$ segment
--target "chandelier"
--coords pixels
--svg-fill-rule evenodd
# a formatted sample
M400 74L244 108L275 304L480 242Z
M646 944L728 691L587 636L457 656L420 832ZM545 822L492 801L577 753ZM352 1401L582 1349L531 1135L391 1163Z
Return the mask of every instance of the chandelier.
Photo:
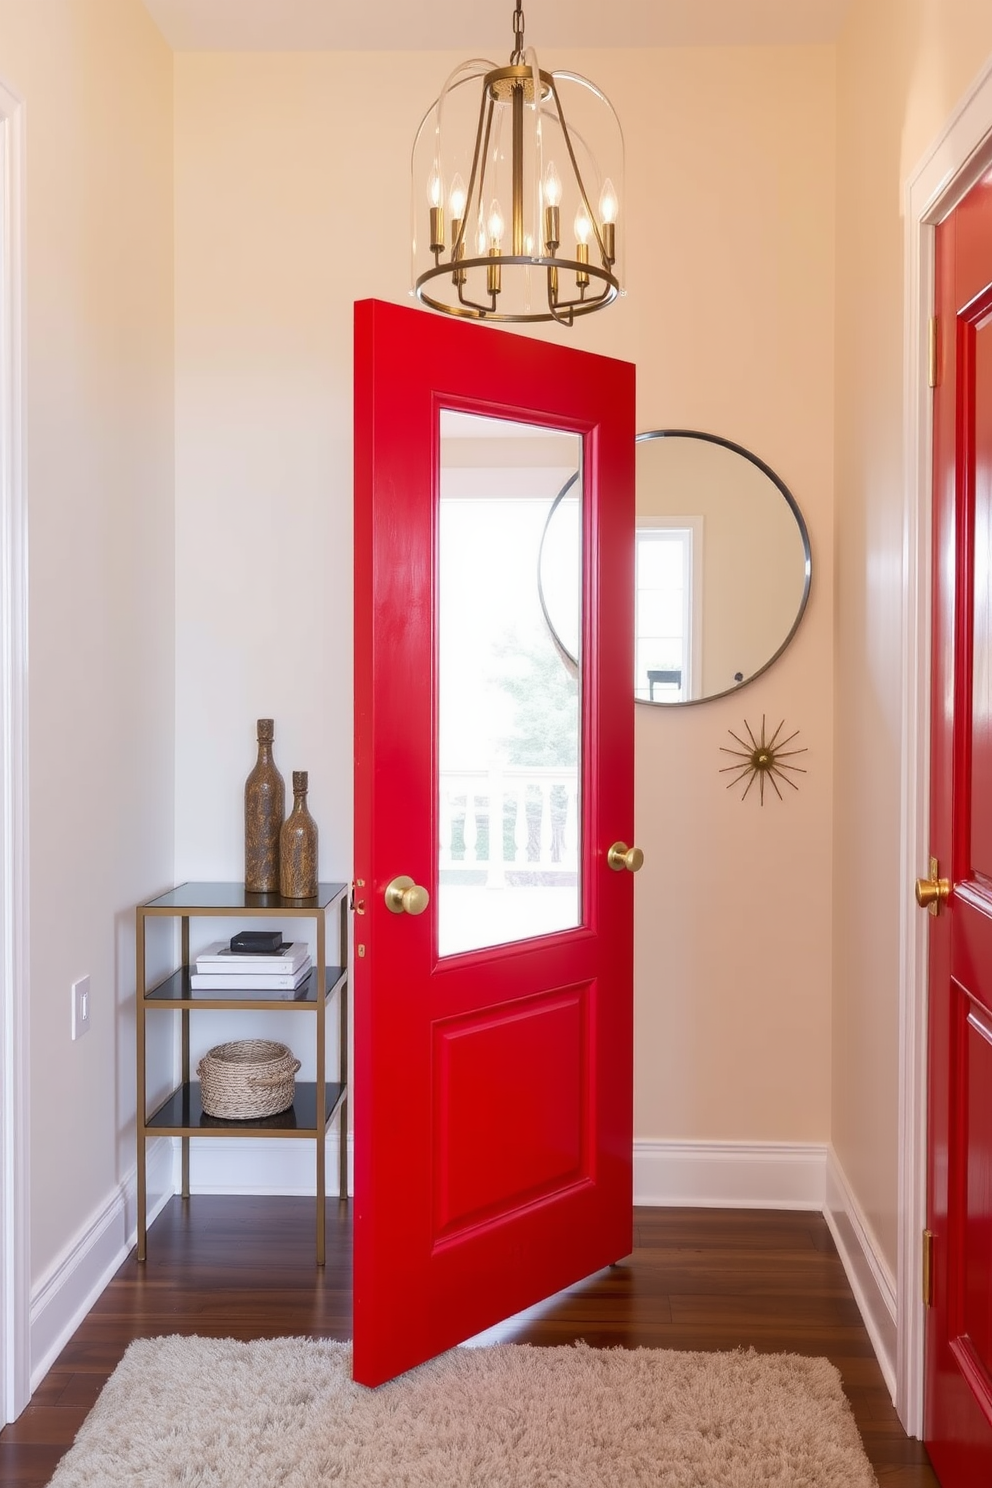
M503 68L482 58L463 62L450 75L422 121L412 151L413 290L423 303L446 314L496 321L573 323L574 318L607 307L622 291L622 244L618 221L624 183L624 138L611 103L595 84L573 72L541 70L533 47L525 47L522 0L515 0L511 61Z

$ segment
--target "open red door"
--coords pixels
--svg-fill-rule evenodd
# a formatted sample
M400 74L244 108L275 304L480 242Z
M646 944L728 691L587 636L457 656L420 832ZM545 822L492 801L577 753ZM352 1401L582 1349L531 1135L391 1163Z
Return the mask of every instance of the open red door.
M355 306L355 1050L354 1377L369 1386L381 1383L627 1254L632 1244L632 907L633 748L634 370L631 365L492 329L369 300Z
M925 1442L943 1488L972 1488L992 1482L992 688L992 178L985 177L936 230L936 283L940 370L934 401L934 517L930 879L917 886L920 902L930 901L929 1028L928 1230L932 1245L932 1295L926 1330Z

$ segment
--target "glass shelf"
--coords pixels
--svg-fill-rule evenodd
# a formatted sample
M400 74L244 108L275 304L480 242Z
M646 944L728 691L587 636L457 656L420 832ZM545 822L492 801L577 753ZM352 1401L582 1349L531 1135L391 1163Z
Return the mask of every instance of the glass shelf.
M189 984L191 968L185 967L175 972L145 995L145 1004L154 1003L173 1008L187 1006L201 1008L229 1008L240 1003L253 1007L272 1008L315 1007L317 999L317 983L314 969L296 989L277 990L260 988L216 989L192 989ZM346 976L346 967L330 966L325 969L325 1000L330 999Z
M213 912L220 914L248 911L285 915L311 914L317 910L326 909L348 889L348 884L331 882L319 883L317 895L306 899L285 899L277 893L267 894L247 893L242 882L187 882L141 905L140 909L147 912L164 911L171 914L187 912L207 914Z
M314 1136L323 1135L345 1093L345 1085L328 1081L325 1085L325 1118L323 1130L317 1126L316 1083L311 1081L298 1081L296 1085L293 1105L286 1111L258 1119L236 1120L213 1117L203 1112L201 1101L201 1086L195 1081L178 1087L146 1122L149 1135L179 1135L208 1132L219 1135L281 1135L292 1132Z

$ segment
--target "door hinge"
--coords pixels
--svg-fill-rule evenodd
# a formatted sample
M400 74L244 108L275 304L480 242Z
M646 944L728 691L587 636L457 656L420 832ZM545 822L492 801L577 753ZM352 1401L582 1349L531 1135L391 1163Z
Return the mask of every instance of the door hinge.
M927 1229L923 1231L922 1243L922 1298L925 1307L930 1308L933 1303L933 1232Z
M937 316L931 316L929 323L928 350L928 384L931 389L936 388L939 382L939 355L938 320Z

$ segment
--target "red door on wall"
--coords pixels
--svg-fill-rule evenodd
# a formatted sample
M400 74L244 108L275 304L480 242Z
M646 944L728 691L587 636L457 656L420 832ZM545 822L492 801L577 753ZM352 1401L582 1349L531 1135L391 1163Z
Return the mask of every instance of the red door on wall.
M634 369L631 365L492 329L369 300L355 306L355 1060L354 1377L377 1385L630 1252L632 1224L632 894L633 758ZM554 498L570 479L575 493L569 521L546 525ZM580 636L578 659L563 646L558 630Z
M934 518L931 791L931 878L946 898L934 897L930 936L928 1226L933 1238L933 1285L926 1332L925 1441L943 1488L971 1488L992 1482L992 176L978 184L937 231L937 303L940 371L934 405Z

